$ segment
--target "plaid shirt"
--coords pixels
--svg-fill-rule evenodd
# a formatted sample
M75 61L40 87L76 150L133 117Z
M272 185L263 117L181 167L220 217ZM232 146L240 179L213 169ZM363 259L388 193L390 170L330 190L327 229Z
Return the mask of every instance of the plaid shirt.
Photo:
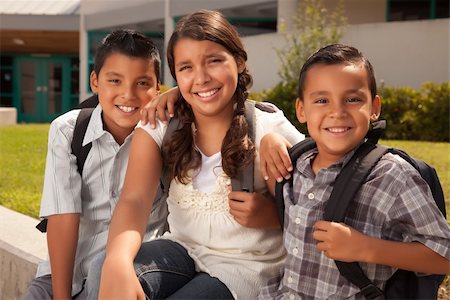
M288 253L283 272L278 278L273 278L261 292L260 299L343 299L348 298L363 299L358 288L341 276L333 260L328 258L314 246L318 243L312 237L314 223L322 218L326 202L330 196L336 177L354 152L349 153L341 160L326 169L321 169L315 177L311 167L312 161L317 153L317 148L302 155L297 163L293 178L293 185L286 184L284 188L285 210L284 243ZM384 155L368 177L367 181L360 189L348 211L345 223L369 236L385 239L409 242L418 241L450 260L450 228L435 204L427 184L413 167L398 156L389 153ZM386 281L397 270L388 266L360 263L365 273L378 287L383 288Z

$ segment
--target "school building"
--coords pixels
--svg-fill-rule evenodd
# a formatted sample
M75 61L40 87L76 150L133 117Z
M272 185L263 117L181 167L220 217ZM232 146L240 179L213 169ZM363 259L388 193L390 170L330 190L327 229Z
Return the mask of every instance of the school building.
M134 28L152 37L164 57L164 48L177 20L184 15L203 8L221 10L238 30L242 37L249 56L248 65L254 79L253 91L271 88L280 81L278 74L279 62L274 49L282 47L284 40L278 29L282 21L289 26L300 0L66 0L0 0L0 107L16 107L18 122L48 122L72 108L81 100L89 95L89 73L92 68L96 46L109 31L116 28ZM378 80L392 86L409 86L417 89L425 81L448 82L450 69L449 58L450 35L449 0L342 0L349 25L341 41L358 47L375 65ZM163 62L163 84L172 85L173 81L165 63ZM332 8L338 0L324 0L325 6Z

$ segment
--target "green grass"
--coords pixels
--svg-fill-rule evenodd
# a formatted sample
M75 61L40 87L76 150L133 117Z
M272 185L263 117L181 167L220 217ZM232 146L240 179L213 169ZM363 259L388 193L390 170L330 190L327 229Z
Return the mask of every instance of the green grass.
M47 147L47 135L49 124L29 124L25 125L17 125L4 127L0 127L0 205L7 207L30 216L37 218L39 211L39 206L42 189ZM404 150L413 156L423 160L436 168L443 187L446 201L447 213L447 218L450 222L450 143L442 143L407 141L384 140L380 142L385 145L394 146Z
M19 125L0 127L0 205L4 206L27 215L37 218L39 213L39 207L43 183L43 177L44 173L47 148L47 137L49 124L29 124L27 125Z

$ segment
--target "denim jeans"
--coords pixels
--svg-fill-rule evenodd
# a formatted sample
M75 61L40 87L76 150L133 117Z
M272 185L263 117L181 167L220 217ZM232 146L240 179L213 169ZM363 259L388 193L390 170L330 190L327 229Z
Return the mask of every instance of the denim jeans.
M179 244L172 241L162 239L143 243L134 261L134 266L137 276L146 295L146 299L234 299L231 293L225 285L220 280L205 273L196 271L194 262L185 249ZM86 284L89 299L97 299L101 268L105 257L104 254L98 256L91 265Z

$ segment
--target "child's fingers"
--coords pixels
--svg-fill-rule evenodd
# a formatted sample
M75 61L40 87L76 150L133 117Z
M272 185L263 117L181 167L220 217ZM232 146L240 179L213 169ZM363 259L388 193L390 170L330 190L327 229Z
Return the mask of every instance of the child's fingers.
M145 108L143 108L140 110L140 114L141 118L140 117L141 122L143 125L147 124L148 120L147 113Z
M331 222L320 220L316 222L313 227L315 228L313 229L319 230L326 231L328 230L331 223Z
M261 157L260 160L260 169L264 179L265 180L267 181L269 179L269 175L267 167L268 167L268 165L265 159L266 158Z

